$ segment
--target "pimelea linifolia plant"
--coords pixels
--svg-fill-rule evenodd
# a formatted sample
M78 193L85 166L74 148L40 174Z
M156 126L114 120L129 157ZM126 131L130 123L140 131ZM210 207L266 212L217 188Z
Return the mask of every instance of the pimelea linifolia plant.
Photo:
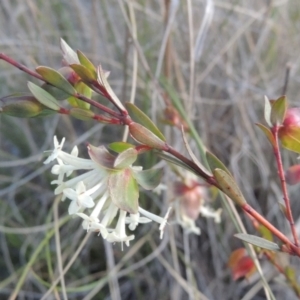
M154 214L141 207L139 201L139 189L153 190L159 186L162 176L162 169L154 169L144 170L143 166L135 165L138 155L152 150L161 158L182 169L180 176L182 180L175 184L174 192L176 198L172 205L177 222L190 232L200 235L200 229L195 224L195 220L201 215L214 218L216 223L221 222L221 209L215 211L205 205L205 186L214 186L244 211L261 237L245 234L235 235L242 240L258 246L257 250L266 256L286 278L298 296L300 290L293 275L276 264L273 253L279 251L300 257L299 241L295 228L286 183L295 184L300 181L300 165L292 166L285 172L283 168L279 143L288 150L300 153L300 108L289 108L286 97L282 96L276 100L265 99L264 119L266 124L257 124L269 141L274 151L284 202L280 205L290 226L292 240L288 237L248 204L231 173L221 161L209 151L205 151L204 164L200 163L185 141L186 146L191 158L186 157L171 146L158 128L145 113L132 103L122 103L112 89L108 81L109 72L102 69L101 64L97 67L80 51L76 52L62 39L61 46L63 54L63 67L57 70L44 66L39 66L33 71L4 54L0 54L1 59L41 81L41 85L28 82L28 93L1 98L1 112L7 115L25 118L39 117L55 114L63 114L82 120L92 120L112 126L116 125L127 126L135 144L122 141L115 141L107 147L87 144L89 159L80 158L77 146L69 154L63 150L65 138L59 141L57 137L53 137L54 148L48 152L44 164L54 163L51 172L58 177L50 183L56 186L53 194L60 195L62 201L69 201L68 213L83 219L82 226L85 230L96 233L109 242L129 245L135 236L126 230L126 224L132 233L139 224L153 221L159 224L160 238L162 238L172 207L166 210L163 217ZM235 279L239 278L241 269L243 275L252 274L254 265L244 250L237 250L227 265L233 270ZM174 106L168 106L165 112L168 123L182 128L184 140L184 130L189 131L189 125L180 116L180 111ZM93 100L93 93L99 94L110 102L110 107ZM79 175L70 177L75 171L80 171ZM199 184L199 177L205 182ZM111 225L116 218L116 225Z

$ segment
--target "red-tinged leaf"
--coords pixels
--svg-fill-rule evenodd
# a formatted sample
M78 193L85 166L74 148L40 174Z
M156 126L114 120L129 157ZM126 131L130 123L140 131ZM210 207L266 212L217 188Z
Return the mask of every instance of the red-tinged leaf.
M104 146L96 147L90 144L88 146L88 152L90 157L92 161L98 164L102 167L107 169L112 170L114 169L114 165L115 157L107 151L107 150Z
M108 145L109 149L113 150L115 152L120 153L130 148L134 148L135 146L129 143L123 142L115 142Z
M232 270L233 279L236 280L237 280L244 277L249 278L256 270L255 264L254 263L251 257L247 256L245 256L240 259L238 263Z
M130 168L129 168L119 171L112 172L108 178L108 188L109 194L113 203L119 208L128 212L134 214L138 213L138 205L139 191L137 183L133 176Z
M300 182L300 166L299 164L289 167L288 169L285 173L286 182L290 185L294 185Z
M234 281L244 277L249 278L256 270L255 264L254 263L252 259L247 253L246 249L244 248L239 248L232 252L229 258L227 265L231 270Z
M290 126L292 127L284 127L280 128L279 133L279 138L283 147L291 151L298 153L300 153L300 128L295 126Z
M132 137L138 142L158 150L164 150L167 144L151 131L145 127L140 124L133 122L129 124L129 131Z
M164 136L158 128L147 115L136 106L134 104L130 103L125 103L125 105L130 115L133 119L135 122L139 123L149 130L154 134L160 139L163 141L167 141L166 140Z
M30 91L33 95L40 103L49 108L55 111L59 111L60 109L60 107L56 99L42 88L30 82L28 82L28 87Z
M41 66L36 68L36 72L40 74L47 82L61 90L71 95L75 93L76 92L74 88L64 76L57 71L51 68L43 66Z
M78 59L79 59L81 65L82 65L88 69L94 76L95 79L97 77L97 73L96 68L90 60L86 57L84 53L83 53L79 50L77 50Z
M244 248L239 248L235 250L231 253L231 254L228 260L227 265L230 268L235 266L238 262L242 258L248 255L247 252L248 251Z
M261 129L268 139L274 148L275 144L275 140L273 135L270 129L263 125L259 123L256 123L257 126Z
M282 124L285 118L286 113L288 105L287 102L286 96L283 96L279 98L272 104L271 113L270 120L271 118L271 123L274 125Z

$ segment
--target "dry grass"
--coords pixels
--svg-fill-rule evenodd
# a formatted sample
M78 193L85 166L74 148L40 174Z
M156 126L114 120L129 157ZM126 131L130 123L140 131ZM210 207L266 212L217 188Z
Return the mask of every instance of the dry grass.
M300 9L298 1L220 1L208 0L170 1L169 18L165 14L167 1L65 0L39 1L1 0L0 5L0 51L33 68L40 64L58 68L61 60L58 38L62 37L75 49L80 49L94 62L111 71L111 83L117 95L124 101L129 100L133 89L137 104L159 123L164 103L150 76L167 76L181 98L205 145L221 159L232 170L248 201L284 232L288 233L288 227L277 205L282 196L279 187L270 146L255 126L255 122L262 120L263 96L278 97L282 92L287 64L292 66L287 93L291 105L299 105L298 94L299 87ZM122 128L108 127L100 124L79 122L62 116L25 120L0 116L0 125L0 299L7 299L20 281L21 275L28 268L17 299L41 299L58 277L61 269L71 265L64 277L66 290L61 292L61 280L47 299L63 299L66 293L68 299L159 299L164 300L199 299L202 293L209 299L265 299L263 289L253 289L255 283L234 282L226 265L230 252L243 245L232 236L237 231L225 210L221 226L200 218L197 222L203 233L199 236L191 235L187 237L177 225L169 226L164 238L160 242L156 224L139 227L134 243L122 252L119 245L107 244L95 236L86 236L78 219L72 219L62 225L58 232L58 224L67 216L67 203L55 205L50 170L41 164L43 151L51 148L53 134L67 137L69 151L74 144L80 144L80 152L86 154L84 142L88 141L95 145L110 143L113 137L122 139ZM26 89L27 76L3 62L0 62L1 96ZM276 299L295 299L294 294L270 267L263 269ZM165 211L172 196L171 191L160 197L148 194L142 199L153 212ZM179 131L160 124L172 146L184 152L183 142ZM298 187L291 189L292 207L297 222L300 211L298 204ZM296 155L284 154L284 162L286 166L296 161ZM166 168L165 183L169 185L175 176ZM146 168L157 162L152 156L143 159ZM137 52L128 30L129 23L131 32L137 34ZM299 265L298 258L289 260L295 266ZM251 224L245 222L245 227L253 233ZM221 203L215 200L212 205L217 208ZM36 253L41 245L46 246ZM81 244L81 250L74 257Z

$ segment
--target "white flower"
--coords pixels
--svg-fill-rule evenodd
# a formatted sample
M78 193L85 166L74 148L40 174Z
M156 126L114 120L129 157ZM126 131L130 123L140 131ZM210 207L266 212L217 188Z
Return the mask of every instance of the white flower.
M65 141L65 139L64 137L59 145L56 135L55 137L54 135L54 150L53 150L51 155L45 160L47 161L44 161L44 164L47 164L54 160L58 158L59 154L60 153L62 148Z
M69 214L73 214L77 213L80 209L82 207L90 208L94 206L94 202L92 197L90 195L97 191L99 189L100 185L100 183L89 190L86 191L86 188L82 180L76 186L75 190L71 188L66 188L63 190L63 194L72 201L69 207Z
M79 152L76 146L72 151L71 155L61 150L65 139L59 144L56 137L54 137L54 150L45 163L48 163L56 159L58 163L52 167L51 172L59 177L51 184L56 184L55 195L63 194L63 199L67 198L71 200L68 211L70 215L75 214L83 219L82 225L85 230L99 233L106 240L113 243L121 242L123 251L123 242L129 247L129 242L134 239L134 235L127 236L126 231L126 223L131 231L135 230L138 224L154 221L159 223L160 237L162 238L164 230L170 210L168 209L166 216L162 218L145 210L138 205L138 193L136 177L139 172L144 172L141 167L131 166L137 157L136 150L132 149L125 153L123 151L117 158L111 154L103 147L95 147L89 144L88 149L91 160L77 157ZM80 169L81 174L70 179L66 179L72 172ZM86 212L86 210L93 208L90 214ZM117 218L116 225L112 226ZM81 213L84 209L86 213ZM130 184L127 185L126 179ZM131 199L132 194L135 198Z

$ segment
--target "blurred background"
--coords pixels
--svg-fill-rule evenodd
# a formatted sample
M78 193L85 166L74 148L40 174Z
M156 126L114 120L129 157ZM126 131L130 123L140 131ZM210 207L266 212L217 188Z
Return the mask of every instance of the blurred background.
M167 97L157 86L154 79L165 78L182 102L189 117L193 122L206 147L221 159L233 173L247 200L253 207L287 235L290 231L277 203L282 199L271 147L254 123L263 121L264 94L273 100L286 93L290 106L299 106L298 94L300 78L300 4L297 0L259 1L229 0L225 1L117 0L55 0L49 1L27 0L1 0L0 5L0 51L33 69L39 65L60 69L62 57L59 42L60 37L64 38L73 49L80 49L96 64L111 72L109 81L115 92L122 101L128 101L134 91L136 104L153 119L166 135L170 144L187 156L180 129L166 125L164 111ZM80 220L73 218L66 222L68 202L59 203L57 213L55 207L54 187L49 184L54 178L50 172L51 166L43 164L45 150L52 149L53 135L66 138L65 150L70 151L74 145L78 145L81 156L87 157L86 142L98 146L122 139L123 128L76 120L62 115L31 119L20 119L0 115L0 299L8 299L15 289L20 286L17 299L41 299L59 276L59 259L64 267L69 267L64 277L68 299L201 299L266 299L260 279L234 281L226 265L231 252L244 244L232 236L237 232L226 210L223 211L221 224L215 224L212 219L197 218L196 225L201 228L201 235L188 234L171 218L163 240L159 239L158 224L140 225L135 233L136 239L122 251L120 245L107 244L97 235L88 235L82 229ZM140 162L146 169L158 163L165 165L164 185L169 187L160 194L144 193L141 198L142 206L162 216L175 197L171 185L177 178L169 167L152 154L140 156ZM13 93L27 91L27 80L36 81L4 61L0 61L0 98ZM297 299L293 292L273 268L263 260L262 266L270 287L277 299ZM297 222L300 211L298 186L294 186L290 190L293 213ZM208 190L206 200L215 210L223 206L219 198ZM283 151L285 169L296 161L297 155ZM46 299L63 299L59 282ZM52 230L57 230L59 221L64 222L60 229L60 250ZM241 212L241 217L249 233L256 233ZM290 263L297 268L300 259L283 257ZM192 140L191 146L199 156ZM284 82L289 72L288 85Z

